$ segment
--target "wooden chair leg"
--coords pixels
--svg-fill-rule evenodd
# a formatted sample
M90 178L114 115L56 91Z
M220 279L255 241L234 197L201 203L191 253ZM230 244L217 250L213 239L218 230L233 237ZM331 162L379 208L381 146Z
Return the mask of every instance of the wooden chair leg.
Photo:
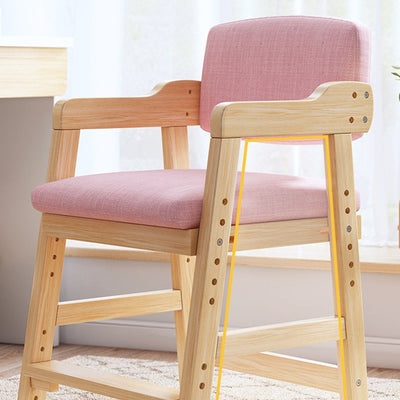
M233 204L240 140L234 139L211 139L199 236L191 305L189 319L188 333L186 344L182 382L180 394L180 400L197 400L210 398L215 359L217 336L219 327L222 304Z
M20 385L19 388L18 400L44 400L46 397L46 392L43 385L35 385L28 376L24 375L24 367L33 362L49 361L51 359L55 327L56 315L60 289L63 262L65 247L65 240L47 236L41 227L39 235L38 245L33 282L33 286L29 313L22 368Z
M330 145L332 180L334 190L333 195L335 227L337 242L337 253L339 286L342 314L346 322L346 338L344 342L344 363L341 356L340 343L338 341L338 362L341 377L343 367L345 370L347 400L364 400L368 399L367 386L366 355L365 350L364 328L362 304L361 281L358 247L356 207L352 157L352 143L351 134L347 135L331 135L329 141ZM341 398L344 399L343 384ZM333 248L331 252L333 260Z
M174 254L171 254L170 258L171 262L172 288L181 291L182 301L182 310L176 311L175 316L176 337L179 371L180 381L182 380L184 356L190 307L195 261L195 257L191 257Z

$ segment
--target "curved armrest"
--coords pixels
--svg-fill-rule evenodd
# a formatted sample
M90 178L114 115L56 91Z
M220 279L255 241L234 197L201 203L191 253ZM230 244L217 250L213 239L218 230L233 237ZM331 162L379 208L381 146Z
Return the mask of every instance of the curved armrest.
M369 130L373 114L373 97L371 87L368 83L344 81L326 83L321 85L307 98L303 100L283 101L236 102L219 103L213 110L211 118L211 137L229 138L295 135L314 135L344 133L363 133Z
M156 86L148 95L134 98L97 98L75 99L57 102L53 114L53 129L60 130L98 129L107 128L116 128L181 126L199 125L200 81L182 80L163 83Z

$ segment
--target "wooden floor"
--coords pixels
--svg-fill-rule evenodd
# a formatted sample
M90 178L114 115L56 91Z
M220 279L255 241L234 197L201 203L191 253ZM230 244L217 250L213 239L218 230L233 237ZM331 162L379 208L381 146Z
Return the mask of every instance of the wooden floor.
M88 355L107 356L117 358L129 358L152 359L164 361L176 361L176 353L125 349L104 347L85 346L77 345L68 345L64 344L54 348L53 359L58 360L62 360L79 355ZM21 366L22 355L23 347L19 345L0 344L0 379L7 378L19 374ZM368 368L368 376L372 377L394 379L400 379L400 370L395 370L375 368Z

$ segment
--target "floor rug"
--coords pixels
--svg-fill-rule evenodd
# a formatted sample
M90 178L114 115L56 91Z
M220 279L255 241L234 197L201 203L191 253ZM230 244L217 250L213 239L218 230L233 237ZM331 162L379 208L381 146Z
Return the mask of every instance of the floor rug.
M338 400L339 396L337 394L310 388L242 374L224 370L222 384L221 400ZM172 387L178 387L177 374L177 363L140 359L91 356L76 356L66 361L78 365L98 369L149 381ZM400 380L375 378L369 378L368 382L369 392L369 400L391 400L400 399ZM59 392L48 394L47 400L84 400L88 399L95 400L110 399L100 395L83 392L75 389L61 386ZM0 380L0 400L7 400L16 399L18 389L19 377L15 376L11 378Z

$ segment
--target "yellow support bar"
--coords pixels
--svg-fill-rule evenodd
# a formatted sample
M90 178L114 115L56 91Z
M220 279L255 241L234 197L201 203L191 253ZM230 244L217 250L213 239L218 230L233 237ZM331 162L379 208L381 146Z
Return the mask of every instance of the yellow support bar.
M293 141L322 139L324 142L326 158L328 186L330 215L331 215L331 236L333 252L333 258L335 274L335 283L337 306L337 310L339 325L340 355L341 353L342 373L344 400L347 400L346 379L344 359L344 342L340 295L339 284L336 237L335 226L333 202L332 173L330 163L329 135L316 135L314 136L298 136L276 137L250 139L246 139L245 144L243 158L237 210L231 261L231 267L229 280L226 307L223 332L221 344L218 378L216 396L216 400L219 400L221 386L223 365L229 314L229 310L231 297L233 277L235 262L238 233L244 182L245 171L248 151L248 142L255 142Z

